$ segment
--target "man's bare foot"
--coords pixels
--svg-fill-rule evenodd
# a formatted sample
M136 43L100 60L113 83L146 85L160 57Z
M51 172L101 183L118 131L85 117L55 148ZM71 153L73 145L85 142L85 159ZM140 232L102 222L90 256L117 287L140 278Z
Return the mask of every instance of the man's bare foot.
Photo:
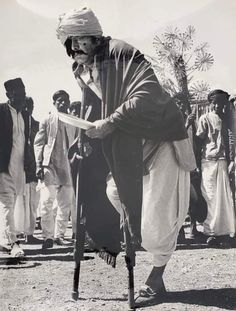
M158 295L166 293L166 290L163 279L163 275L165 268L165 266L157 267L154 266L149 276L148 277L144 287L141 288L140 293L141 293L142 291L144 296L146 294L150 296L151 294L156 295L154 294L158 294ZM146 292L143 290L141 289L145 289L146 286Z

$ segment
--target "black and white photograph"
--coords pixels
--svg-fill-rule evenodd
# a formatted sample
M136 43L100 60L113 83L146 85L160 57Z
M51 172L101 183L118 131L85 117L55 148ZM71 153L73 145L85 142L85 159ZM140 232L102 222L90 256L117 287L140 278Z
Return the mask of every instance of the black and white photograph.
M236 0L0 0L1 59L0 66L0 311L132 311L211 311L236 310L236 159Z

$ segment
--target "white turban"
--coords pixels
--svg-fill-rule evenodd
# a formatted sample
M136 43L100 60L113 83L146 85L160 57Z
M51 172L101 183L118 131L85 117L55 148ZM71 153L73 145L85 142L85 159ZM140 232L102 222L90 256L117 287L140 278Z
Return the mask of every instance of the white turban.
M61 42L64 44L67 38L71 36L102 36L102 29L100 24L97 18L91 9L89 9L85 8L81 10L75 9L66 13L62 14L59 18L59 24L57 30L57 35Z

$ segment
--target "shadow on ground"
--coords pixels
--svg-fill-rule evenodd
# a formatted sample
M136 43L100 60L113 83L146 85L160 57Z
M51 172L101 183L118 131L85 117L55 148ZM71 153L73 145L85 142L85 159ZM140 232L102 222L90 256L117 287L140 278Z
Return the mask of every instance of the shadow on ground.
M57 261L74 261L74 257L73 254L74 248L72 247L58 247L60 248L56 248L48 249L43 252L41 248L39 249L25 249L25 257L19 258L21 257L15 258L9 256L11 255L5 254L2 256L0 256L0 269L3 268L19 268L17 269L24 268L35 267L36 262L42 262L54 260ZM88 255L84 254L84 259L82 260L91 260L95 258L93 252L93 255L90 255L91 251Z
M193 305L203 306L210 307L208 306L229 310L236 310L236 289L232 288L224 288L220 289L211 289L197 290L193 290L174 292L168 292L165 297L153 298L148 301L140 297L136 298L136 307L138 308L159 305L163 303L181 303Z
M36 262L18 261L12 259L8 259L4 261L1 260L0 263L0 270L4 270L15 269L13 270L22 269L26 269L35 268L41 265L41 263Z
M119 302L127 301L128 303L127 297L120 297L116 298L118 297L111 298L107 298L95 297L93 297L89 299L92 299L94 301L109 301L107 302L112 301L121 301Z

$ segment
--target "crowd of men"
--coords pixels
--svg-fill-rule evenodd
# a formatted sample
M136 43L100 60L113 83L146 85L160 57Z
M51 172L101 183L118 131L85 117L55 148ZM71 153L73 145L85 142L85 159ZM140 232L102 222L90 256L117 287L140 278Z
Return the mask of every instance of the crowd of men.
M79 102L70 103L69 96L65 91L59 90L53 96L53 107L46 119L40 125L32 116L34 105L33 98L25 96L25 86L20 78L5 81L6 94L9 100L6 104L1 104L1 191L1 240L0 244L2 249L10 252L12 256L18 257L24 255L24 251L20 247L17 237L23 233L28 244L42 244L42 249L53 247L53 240L59 245L67 245L68 241L64 240L64 236L70 216L72 220L73 232L75 231L75 197L72 182L70 164L67 155L69 146L75 138L76 129L64 124L58 119L57 111L74 114L78 112ZM41 219L43 242L33 236L35 230L37 216Z
M220 89L209 92L208 99L211 111L203 115L197 121L195 114L187 113L185 105L181 106L181 96L172 98L161 87L149 63L138 50L122 41L103 36L101 25L93 12L89 9L71 11L61 16L57 31L58 37L75 63L73 67L75 77L83 92L84 105L82 117L94 123L85 133L84 165L86 169L84 186L80 190L87 218L87 230L97 248L114 256L119 253L120 226L127 226L133 246L142 246L153 255L153 268L140 292L140 296L147 297L166 292L162 278L166 265L175 249L179 233L189 211L191 219L191 232L193 239L205 235L208 246L233 247L236 226L235 209L235 182L234 178L235 162L235 105L235 97ZM74 183L68 151L78 136L78 129L62 121L59 117L59 112L78 116L81 111L80 103L70 103L69 94L62 89L53 94L53 106L49 114L40 124L32 118L33 102L32 98L26 96L25 86L21 78L8 80L4 84L9 102L0 105L0 247L16 257L24 256L24 252L17 239L17 222L22 216L21 212L14 213L26 207L29 212L22 231L26 234L28 243L42 243L42 251L52 248L54 243L66 246L69 242L64 236L71 216L73 236L76 230L76 205ZM42 242L33 236L38 206L40 210L42 233ZM203 234L197 231L196 221L203 222ZM85 71L90 77L86 84L81 77Z

